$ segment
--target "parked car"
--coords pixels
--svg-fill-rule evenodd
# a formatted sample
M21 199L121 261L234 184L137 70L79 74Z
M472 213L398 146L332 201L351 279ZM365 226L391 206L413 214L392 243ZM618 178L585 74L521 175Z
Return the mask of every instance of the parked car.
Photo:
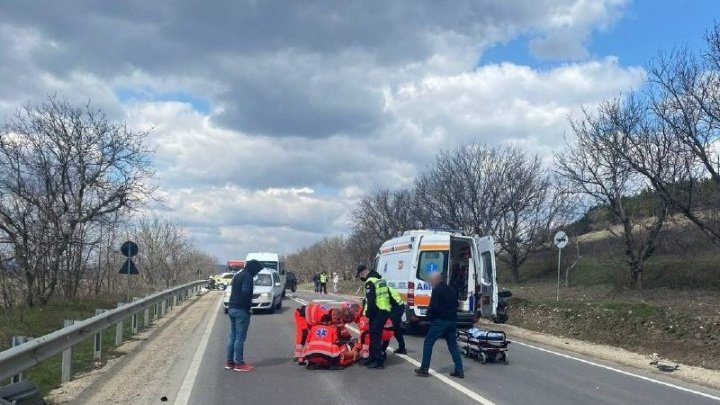
M272 313L282 308L282 298L283 290L278 273L275 270L263 269L254 277L254 287L251 306L253 310L263 310ZM232 291L232 286L230 284L225 290L223 300L224 313L228 313L230 296Z
M286 275L286 279L285 290L289 289L293 292L296 292L297 286L297 279L295 273L290 271L287 271Z

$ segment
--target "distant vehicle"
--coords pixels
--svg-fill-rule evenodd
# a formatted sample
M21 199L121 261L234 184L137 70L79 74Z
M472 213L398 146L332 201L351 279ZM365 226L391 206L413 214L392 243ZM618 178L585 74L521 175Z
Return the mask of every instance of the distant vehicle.
M292 293L293 292L296 292L297 286L297 279L295 273L290 271L286 271L286 278L285 289L290 289Z
M254 260L260 261L265 269L275 270L278 274L280 279L281 286L283 286L282 292L282 296L285 297L286 272L284 267L284 263L280 261L279 255L277 253L259 252L254 253L248 253L245 261Z
M471 326L480 316L492 319L497 318L498 295L493 238L488 236L477 239L463 235L455 231L429 229L409 231L382 244L376 257L375 270L385 278L390 286L396 289L405 299L407 307L403 320L407 328L411 330L415 326L428 324L426 313L430 300L431 288L426 281L428 273L435 271L441 272L445 280L458 291L458 324L462 326Z
M235 273L244 269L245 265L245 260L228 260L227 265L227 269L229 272L233 272Z
M275 270L263 269L254 277L254 288L252 300L252 309L257 310L264 310L272 313L282 308L282 296L283 292L278 273ZM232 291L232 287L230 284L226 289L224 294L223 301L224 312L228 314L230 296Z
M221 275L218 279L216 285L217 283L217 288L220 290L224 290L230 283L235 273L231 272L226 272Z

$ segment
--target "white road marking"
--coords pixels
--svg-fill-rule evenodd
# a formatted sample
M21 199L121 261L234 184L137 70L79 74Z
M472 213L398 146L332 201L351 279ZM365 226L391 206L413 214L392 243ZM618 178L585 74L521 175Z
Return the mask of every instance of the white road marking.
M199 345L197 348L181 386L176 397L174 404L177 405L187 405L197 377L204 354L208 344L210 335L214 326L219 311L217 305L213 304L211 307L213 313L204 332Z
M513 344L516 344L524 346L537 350L586 364L612 371L625 375L633 377L649 382L672 388L697 395L720 402L720 397L699 391L655 379L626 371L602 364L561 353L550 350L525 343L513 340Z
M429 369L429 373L445 384L467 396L476 402L483 405L495 405L495 403L464 386L452 380L448 377L438 372L433 369ZM420 367L421 363L414 359L406 355L396 354L399 357L416 367ZM307 301L291 296L289 297L302 305L306 305ZM352 326L346 325L346 328L358 334L361 332L358 329ZM388 347L389 351L394 352L394 347Z

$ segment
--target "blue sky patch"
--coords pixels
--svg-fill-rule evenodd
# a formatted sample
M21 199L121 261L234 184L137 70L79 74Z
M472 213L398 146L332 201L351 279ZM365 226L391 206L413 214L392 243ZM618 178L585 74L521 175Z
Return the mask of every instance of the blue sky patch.
M115 90L116 95L121 102L125 103L141 101L172 101L190 104L194 110L206 115L210 113L211 109L211 105L208 100L183 91L163 92L157 92L150 88L146 87L137 87L119 88Z

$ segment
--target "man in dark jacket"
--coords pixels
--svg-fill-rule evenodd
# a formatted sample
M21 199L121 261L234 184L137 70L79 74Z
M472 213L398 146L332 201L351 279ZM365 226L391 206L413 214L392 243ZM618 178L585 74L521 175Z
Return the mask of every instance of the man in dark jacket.
M415 373L420 376L428 376L433 348L436 341L440 338L444 338L446 342L454 363L454 371L449 375L459 378L464 378L463 366L457 342L457 318L458 292L453 287L448 285L443 281L441 273L437 272L431 272L428 277L428 282L433 286L429 307L427 311L427 316L430 320L431 324L424 341L421 367L415 370Z
M239 272L235 274L231 282L231 292L228 313L231 325L227 351L227 359L225 369L247 372L254 370L254 367L244 361L244 343L246 339L250 321L253 291L254 287L254 278L263 267L259 261L255 260L250 260L245 264L245 268Z

